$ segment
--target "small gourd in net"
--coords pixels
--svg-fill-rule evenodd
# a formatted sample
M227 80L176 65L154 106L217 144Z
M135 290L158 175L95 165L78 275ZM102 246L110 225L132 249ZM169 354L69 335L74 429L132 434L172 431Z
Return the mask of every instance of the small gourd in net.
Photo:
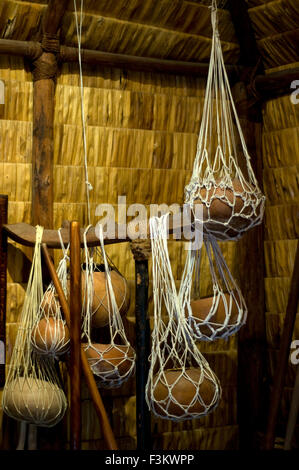
M190 334L181 296L177 291L173 276L168 252L167 239L167 216L150 218L150 227L152 247L153 279L154 314L154 326L152 334L152 341L149 373L146 388L146 400L151 411L157 416L169 420L180 421L202 417L211 412L219 403L221 395L221 387L218 379L206 360L200 352Z
M226 263L216 239L213 235L206 233L204 236L204 246L206 250L208 265L205 271L200 272L200 266L202 250L188 251L181 287L181 292L184 299L185 312L192 337L197 341L213 341L220 338L225 338L235 333L245 324L247 316L247 308L243 296ZM213 291L213 295L205 298L200 298L200 277L210 277Z
M2 398L2 406L5 413L12 418L41 426L50 427L58 423L64 416L67 406L67 401L55 368L54 357L41 356L33 350L31 340L32 329L37 317L38 311L43 295L41 261L41 243L43 231L42 227L36 226L36 241L32 265L29 278L16 339L8 369L7 376Z
M193 209L196 204L203 204L203 213L204 231L209 231L219 240L239 239L244 232L261 223L264 211L265 198L260 189L252 168L248 151L233 99L224 63L218 28L216 0L212 0L211 13L211 19L213 30L212 44L209 68L203 112L192 176L190 182L185 188L185 203L190 204Z
M120 312L120 307L117 302L111 275L112 271L107 258L104 247L103 227L99 225L100 239L100 249L97 253L101 258L104 269L101 273L105 284L103 289L105 292L105 316L108 312L108 325L110 337L110 342L105 344L92 341L93 314L94 276L94 271L97 265L94 258L94 251L89 251L87 246L86 239L87 228L84 234L85 271L84 276L84 300L82 308L83 314L83 345L91 368L96 378L97 383L100 388L115 388L119 387L131 377L135 371L135 352L127 339L123 323Z
M42 298L37 317L32 330L31 339L32 346L36 352L42 355L52 355L56 358L65 354L70 349L70 340L69 331L65 321L63 318L60 305L53 282L51 282L47 288ZM65 295L67 296L67 263L68 259L67 250L65 251L59 230L63 253L63 257L60 261L57 270L57 275L61 283Z

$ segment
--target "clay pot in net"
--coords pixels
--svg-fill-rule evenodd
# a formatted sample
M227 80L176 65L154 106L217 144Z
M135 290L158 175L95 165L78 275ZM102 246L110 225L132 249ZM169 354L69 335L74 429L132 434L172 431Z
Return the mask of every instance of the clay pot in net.
M232 180L233 191L230 186L219 187L219 181L216 181L216 185L212 183L211 188L207 189L204 186L200 191L201 197L194 201L194 204L203 204L203 219L205 229L214 234L219 239L236 238L240 232L244 231L260 216L262 208L262 203L256 208L256 216L253 212L253 203L255 200L255 196L252 196L252 200L247 206L245 201L249 201L251 196L246 193L253 193L254 188L247 183L243 186L238 178ZM210 204L209 209L206 205L206 202ZM220 235L226 230L226 235ZM225 225L229 220L229 227ZM243 218L240 214L247 216ZM239 192L239 195L234 194ZM242 198L240 194L244 195Z
M123 345L93 343L91 347L86 348L87 344L83 344L90 365L95 375L106 377L113 380L125 376L132 367L132 363L135 359L135 351L131 346Z
M191 300L190 304L192 312L192 316L195 320L200 331L200 333L206 336L212 336L213 332L219 329L219 333L223 335L233 327L237 323L239 312L238 304L232 295L232 301L231 310L229 310L230 300L230 295L226 293L224 295L230 314L228 325L223 329L220 327L224 324L226 317L225 304L222 296L220 296L218 304L214 314L210 318L208 322L211 324L211 328L206 324L202 324L200 320L205 321L213 305L213 296L195 300ZM236 298L238 299L238 295L235 293ZM188 315L187 310L185 315ZM194 330L196 334L196 329L194 329ZM196 320L199 320L197 323Z
M202 377L202 369L191 367L185 369L184 374L182 369L171 369L165 370L163 374L159 373L158 375L154 376L152 389L153 393L152 400L155 411L162 417L177 418L195 418L206 413L214 398L216 390L216 384L212 381L204 377L201 384L198 385ZM158 382L155 381L159 377ZM201 397L203 404L200 400ZM213 407L217 404L216 402Z
M31 338L31 342L34 349L41 354L50 354L61 355L65 354L68 350L70 346L69 338L70 339L68 327L66 325L63 320L52 317L44 317L35 325L32 331Z
M5 392L5 405L4 409L7 414L15 419L30 422L42 426L51 427L58 423L62 418L65 412L66 406L65 396L63 390L51 383L41 379L19 377L9 384Z

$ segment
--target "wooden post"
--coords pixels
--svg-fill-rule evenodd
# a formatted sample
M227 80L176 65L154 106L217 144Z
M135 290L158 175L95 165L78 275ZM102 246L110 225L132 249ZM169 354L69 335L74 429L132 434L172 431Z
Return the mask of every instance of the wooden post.
M58 68L57 63L57 56L60 47L57 34L62 18L67 6L68 0L50 0L42 21L43 37L41 45L43 50L42 54L33 61L33 136L32 161L32 215L33 225L39 224L46 228L53 228L53 223L53 136L54 102L55 82Z
M265 442L265 450L272 450L274 446L277 418L280 406L281 398L283 390L284 382L287 369L290 350L290 346L294 329L299 298L299 243L298 241L293 271L290 287L288 301L281 340L279 354L279 361L275 372L273 384L273 391L270 402L268 414L268 420L266 437Z
M108 450L117 450L117 445L108 419L102 400L89 364L84 350L81 344L81 360L82 368L96 412L100 420L104 439L106 443ZM59 280L48 250L46 244L43 242L42 247L43 255L51 277L55 287L68 328L70 329L70 309L64 294L61 284Z
M266 420L267 390L268 383L266 358L267 348L264 290L264 231L263 223L243 235L237 246L239 273L239 281L241 290L248 308L248 316L246 324L241 328L238 334L238 388L237 392L239 433L240 449L260 449L260 438L265 429ZM246 85L242 83L237 83L234 89L234 97L244 135L251 158L251 163L260 186L262 189L262 125L259 110L249 109L246 91Z
M71 450L80 450L81 444L81 364L80 355L81 333L81 271L80 248L80 227L78 221L73 221L70 225L70 310L71 314L70 323L70 340L71 344L70 359L70 375L71 397L71 404L70 408L71 414L71 433L70 442Z
M136 411L137 435L137 449L142 451L147 450L151 450L151 416L145 398L145 388L148 376L149 368L149 363L148 359L150 352L150 328L148 314L148 287L149 283L148 266L148 258L151 253L150 244L150 240L136 240L131 243L131 247L135 261L135 290L136 294L135 303L136 327L136 343L137 347L136 354Z
M7 223L8 205L8 195L0 195L0 387L3 387L5 383L5 356L6 334L6 303L7 281L7 238L6 234L4 230L2 230L2 226Z

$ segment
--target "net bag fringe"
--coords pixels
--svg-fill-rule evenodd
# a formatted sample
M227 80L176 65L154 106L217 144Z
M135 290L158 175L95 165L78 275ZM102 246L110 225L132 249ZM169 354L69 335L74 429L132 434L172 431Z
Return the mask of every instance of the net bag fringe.
M192 176L190 182L185 188L185 203L194 208L194 204L203 204L203 213L204 231L209 231L219 240L239 239L244 232L261 223L264 211L265 198L260 189L252 168L248 151L234 103L224 62L218 29L217 10L216 0L212 0L211 19L213 31L211 52L203 112ZM242 151L238 151L236 137L240 143Z
M218 379L206 360L200 352L190 334L187 320L184 310L183 297L177 291L171 268L167 244L167 222L168 214L161 217L154 217L150 219L150 229L152 246L154 317L154 326L152 334L152 341L149 373L146 388L146 400L150 410L158 417L175 421L183 421L189 419L199 418L208 414L218 405L221 395L221 387Z
M24 421L43 427L51 427L58 423L63 417L67 408L67 401L56 371L53 357L42 356L33 351L31 341L31 335L43 294L41 262L41 243L43 231L42 227L36 226L36 240L32 265L29 278L16 339L10 362L6 381L3 392L2 403L4 412L9 416L17 420Z
M245 324L247 317L247 307L241 292L226 263L216 239L212 234L204 234L203 242L206 250L213 289L213 295L205 298L200 298L200 266L202 250L188 250L180 290L180 294L183 298L184 310L187 316L190 333L195 341L213 341L220 338L227 338L238 331Z
M51 282L47 288L42 298L37 317L32 331L31 340L32 345L35 351L42 355L52 355L57 359L70 350L70 340L69 331L64 320L54 284ZM68 254L69 246L65 249L59 228L58 232L60 239L63 256L59 263L57 270L57 275L61 283L66 298L68 294L67 284L68 266L69 259Z
M100 224L99 228L100 236L100 248L97 252L98 257L102 260L101 273L104 280L105 300L105 310L108 314L108 323L106 326L109 328L110 340L109 344L94 343L91 338L92 334L94 295L95 297L94 275L99 267L94 258L94 251L89 252L86 240L86 235L88 228L84 231L84 252L85 256L84 289L83 314L83 330L84 346L92 371L96 377L97 385L101 388L115 388L119 387L131 377L135 371L135 352L127 339L120 311L127 302L125 294L121 303L117 302L115 288L118 284L111 278L115 269L108 261L104 246L103 228ZM121 282L127 290L127 285L125 279L117 272ZM103 297L101 301L103 304Z

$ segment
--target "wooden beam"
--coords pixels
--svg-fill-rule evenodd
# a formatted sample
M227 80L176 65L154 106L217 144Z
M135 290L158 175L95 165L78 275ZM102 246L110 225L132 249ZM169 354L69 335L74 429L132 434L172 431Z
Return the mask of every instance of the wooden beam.
M247 4L245 0L228 0L227 5L230 12L240 47L240 56L239 63L247 67L253 67L259 62L260 56L255 38L254 32L249 15L248 10Z
M264 290L264 229L263 224L245 233L237 245L237 253L239 269L239 284L248 309L248 316L246 324L238 333L238 385L237 392L239 435L240 449L260 449L260 434L265 430L266 414L267 377L266 352L267 347ZM234 86L234 98L237 109L242 109L239 113L240 121L251 159L251 163L260 186L262 189L262 124L259 110L253 113L251 108L246 105L246 86L243 82ZM243 106L239 107L240 102Z
M299 74L299 67L295 67L297 68L288 69L263 75L256 76L252 84L252 85L260 97L264 100L290 94L295 89L291 89L291 85L293 81L298 80Z
M71 450L81 450L81 360L80 356L81 340L81 311L82 307L81 302L81 269L80 246L80 227L78 221L73 221L70 225L70 310L71 314L70 323L70 341L71 345L70 354L70 381L71 393L70 416L71 425L70 444Z
M54 140L53 131L55 82L58 68L57 63L57 53L59 50L56 37L64 13L67 7L68 0L50 0L42 21L43 33L42 47L44 50L40 56L33 61L33 137L32 160L32 217L33 225L39 224L46 228L53 228L53 154Z
M42 49L41 44L37 42L27 41L0 39L0 54L6 54L11 55L20 56L25 58L34 59L38 58L42 53Z
M274 449L276 425L281 402L281 398L285 381L290 351L290 347L294 330L299 297L299 242L297 242L297 247L292 276L290 286L288 300L284 322L283 330L280 343L279 356L278 354L279 360L275 373L273 383L273 390L268 411L268 417L267 430L265 442L265 450L270 450Z

